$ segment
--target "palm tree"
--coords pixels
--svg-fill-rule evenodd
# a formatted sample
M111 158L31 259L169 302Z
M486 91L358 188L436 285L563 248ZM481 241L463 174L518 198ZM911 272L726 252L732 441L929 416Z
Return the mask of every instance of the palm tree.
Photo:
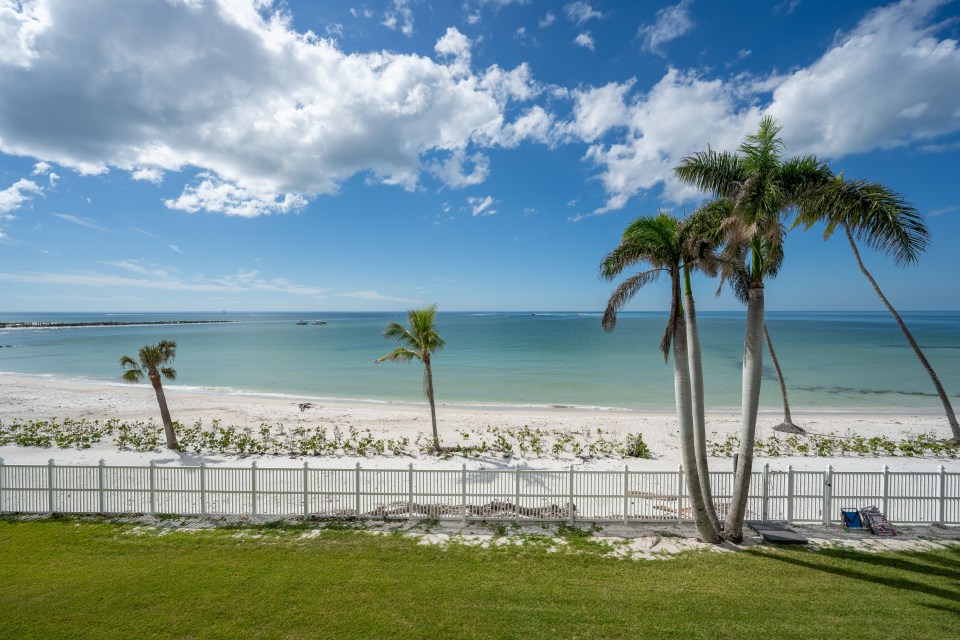
M845 179L842 173L806 199L796 223L804 225L808 229L817 222L826 222L825 239L829 238L838 227L842 229L850 245L859 268L897 323L931 380L943 405L954 439L960 441L960 426L950 401L937 375L899 314L883 293L863 262L854 237L875 249L892 256L899 267L915 263L929 242L929 232L918 211L899 194L880 184Z
M724 523L724 537L735 542L741 541L752 469L762 368L764 312L764 281L779 267L779 260L770 261L770 256L782 256L782 244L785 233L784 217L797 206L799 200L811 187L824 184L830 177L827 166L813 156L783 159L784 144L778 136L781 129L770 117L764 117L755 135L748 136L739 149L741 155L710 150L696 153L683 159L674 172L678 178L716 196L727 204L729 212L721 227L726 237L725 255L743 265L741 281L747 303L747 317L745 333L739 454L731 501Z
M125 370L121 378L127 382L136 383L141 382L145 374L149 379L156 394L164 427L167 448L177 451L179 447L161 383L161 377L172 381L176 379L176 370L166 365L174 360L176 353L176 342L164 340L157 344L143 346L138 352L139 364L129 356L125 355L120 358L120 364Z
M764 324L764 335L771 359L774 365L781 391L784 413L784 421L772 428L776 431L799 434L806 434L805 430L794 423L792 420L786 384L780 364L773 346L767 326Z
M440 443L438 435L431 362L431 354L445 347L445 342L437 332L434 324L437 308L435 304L427 307L408 311L408 328L396 322L390 324L383 332L384 338L397 340L402 345L390 353L376 360L377 364L387 361L409 362L413 360L420 360L424 366L424 392L429 402L432 422L434 451L440 453Z
M689 251L698 250L703 258L709 253L708 244L692 242L689 232L693 227L662 213L657 216L639 217L627 227L618 246L603 258L600 267L601 278L612 280L630 266L645 262L654 268L631 276L615 289L609 300L602 321L605 330L612 331L616 324L618 311L644 286L656 280L666 271L671 280L671 300L667 326L660 345L666 363L672 344L674 361L675 396L685 476L698 533L703 540L714 543L720 541L719 526L709 488L709 473L706 467L705 444L702 464L698 464L698 443L695 428L688 340L688 328L681 296L681 273L684 273L689 294L689 268L695 265L696 257L690 260ZM702 378L701 374L699 403L702 402ZM699 364L699 342L695 361ZM691 334L696 341L696 327Z

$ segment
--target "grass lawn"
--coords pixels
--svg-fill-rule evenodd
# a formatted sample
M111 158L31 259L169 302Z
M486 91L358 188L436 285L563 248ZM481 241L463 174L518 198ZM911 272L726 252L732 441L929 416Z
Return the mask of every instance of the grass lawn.
M0 520L0 637L7 638L374 638L823 638L960 638L960 549L922 553L872 554L846 550L815 552L798 549L767 549L737 553L693 553L662 561L627 561L567 552L548 553L542 544L483 549L462 546L430 547L399 536L378 536L331 529L312 539L302 539L298 529L234 530L132 534L133 525L54 519L29 522ZM572 536L571 548L592 543Z

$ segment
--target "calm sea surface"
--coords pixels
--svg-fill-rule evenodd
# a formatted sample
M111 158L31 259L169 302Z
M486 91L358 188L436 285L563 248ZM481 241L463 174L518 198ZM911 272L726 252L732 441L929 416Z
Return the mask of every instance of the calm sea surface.
M19 329L0 329L0 372L119 382L121 354L135 357L140 346L168 338L177 342L177 385L243 392L347 399L420 400L422 368L417 364L373 363L394 346L381 335L388 322L406 320L402 313L255 314L5 314L0 321L84 321L231 320L225 324ZM599 314L557 313L440 313L436 325L448 344L433 360L438 402L522 405L568 405L669 410L673 405L672 367L665 364L657 348L665 325L665 314L625 313L612 334L602 332ZM880 410L939 408L931 383L895 324L887 313L770 313L766 321L784 370L794 410L865 408ZM700 313L708 410L739 408L744 317L742 313ZM953 399L960 395L960 313L905 313L905 318ZM766 355L761 408L776 409L780 397L773 368ZM311 324L319 318L328 321L324 326Z

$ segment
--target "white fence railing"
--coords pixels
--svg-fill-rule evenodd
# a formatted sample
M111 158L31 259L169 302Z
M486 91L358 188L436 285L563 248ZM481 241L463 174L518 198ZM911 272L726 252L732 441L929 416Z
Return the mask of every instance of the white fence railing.
M470 470L466 468L447 470L395 469L327 468L282 468L199 466L113 466L102 463L94 466L56 465L52 459L47 465L11 465L0 460L0 513L127 514L169 514L173 515L396 518L429 518L469 521L616 521L627 522L690 521L690 510L682 466L675 471L587 470ZM825 523L839 522L841 508L875 505L894 523L960 524L960 472L947 472L942 465L932 472L893 472L885 465L878 472L842 471L827 467L825 471L772 470L766 465L752 475L746 518ZM718 510L723 510L732 494L732 472L712 472L711 479Z

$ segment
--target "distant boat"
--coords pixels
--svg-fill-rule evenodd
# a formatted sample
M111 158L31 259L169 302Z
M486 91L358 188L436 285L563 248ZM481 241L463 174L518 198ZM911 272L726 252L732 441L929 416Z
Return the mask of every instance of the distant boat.
M305 325L309 324L306 322L308 321L302 320L299 321L294 324L299 325Z
M327 324L327 321L323 320L317 320L312 324L317 325L323 325Z

